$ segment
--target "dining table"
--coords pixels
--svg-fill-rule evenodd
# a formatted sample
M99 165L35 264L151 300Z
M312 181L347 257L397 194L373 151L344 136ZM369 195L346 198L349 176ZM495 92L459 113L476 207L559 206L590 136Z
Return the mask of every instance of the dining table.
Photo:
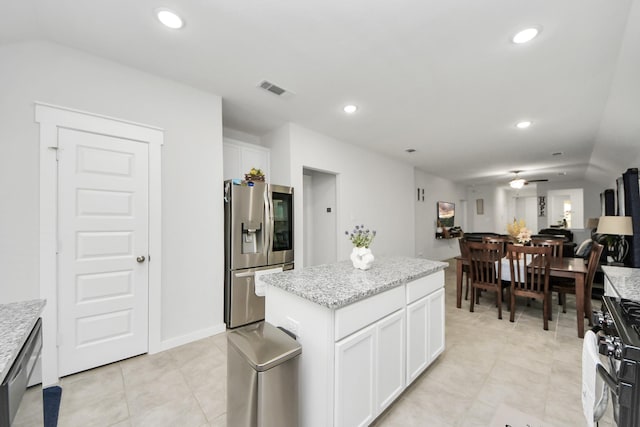
M567 257L560 259L552 259L550 265L550 277L561 277L574 279L576 288L576 301L577 333L580 338L584 338L585 300L585 290L587 270L587 266L584 259L578 258ZM464 265L469 265L469 260L458 256L455 257L456 263L456 307L461 309L462 295L462 274ZM502 261L503 265L502 269L504 271L509 269L508 261L505 257Z

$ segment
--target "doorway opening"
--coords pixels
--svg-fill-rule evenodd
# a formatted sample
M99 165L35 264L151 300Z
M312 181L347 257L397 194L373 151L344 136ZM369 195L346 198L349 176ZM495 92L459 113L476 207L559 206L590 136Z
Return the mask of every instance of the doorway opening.
M303 239L304 243L303 254L303 263L304 267L328 263L337 262L337 245L336 174L334 173L305 168L303 168Z

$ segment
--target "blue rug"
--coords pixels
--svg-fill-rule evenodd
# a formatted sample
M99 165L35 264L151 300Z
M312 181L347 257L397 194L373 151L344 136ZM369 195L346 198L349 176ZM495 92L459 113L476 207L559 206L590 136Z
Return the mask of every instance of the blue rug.
M62 391L61 387L57 386L47 387L48 388L43 389L44 422L44 427L57 427L60 403Z

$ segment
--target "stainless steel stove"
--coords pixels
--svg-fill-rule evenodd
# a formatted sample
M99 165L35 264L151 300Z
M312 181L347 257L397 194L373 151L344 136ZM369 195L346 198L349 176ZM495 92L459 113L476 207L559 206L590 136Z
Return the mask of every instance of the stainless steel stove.
M610 358L610 370L608 371L601 366L598 369L598 373L607 384L611 390L614 409L614 417L619 427L640 427L640 302L636 301L603 296L602 312L594 312L594 319L595 329L599 329L599 353Z

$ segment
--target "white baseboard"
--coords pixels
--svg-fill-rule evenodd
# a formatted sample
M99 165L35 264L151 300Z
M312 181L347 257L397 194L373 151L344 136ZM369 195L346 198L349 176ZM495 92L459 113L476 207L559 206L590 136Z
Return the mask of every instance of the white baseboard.
M221 333L227 330L224 322L216 325L181 336L168 339L161 341L157 351L149 351L149 354L153 354L183 345Z

